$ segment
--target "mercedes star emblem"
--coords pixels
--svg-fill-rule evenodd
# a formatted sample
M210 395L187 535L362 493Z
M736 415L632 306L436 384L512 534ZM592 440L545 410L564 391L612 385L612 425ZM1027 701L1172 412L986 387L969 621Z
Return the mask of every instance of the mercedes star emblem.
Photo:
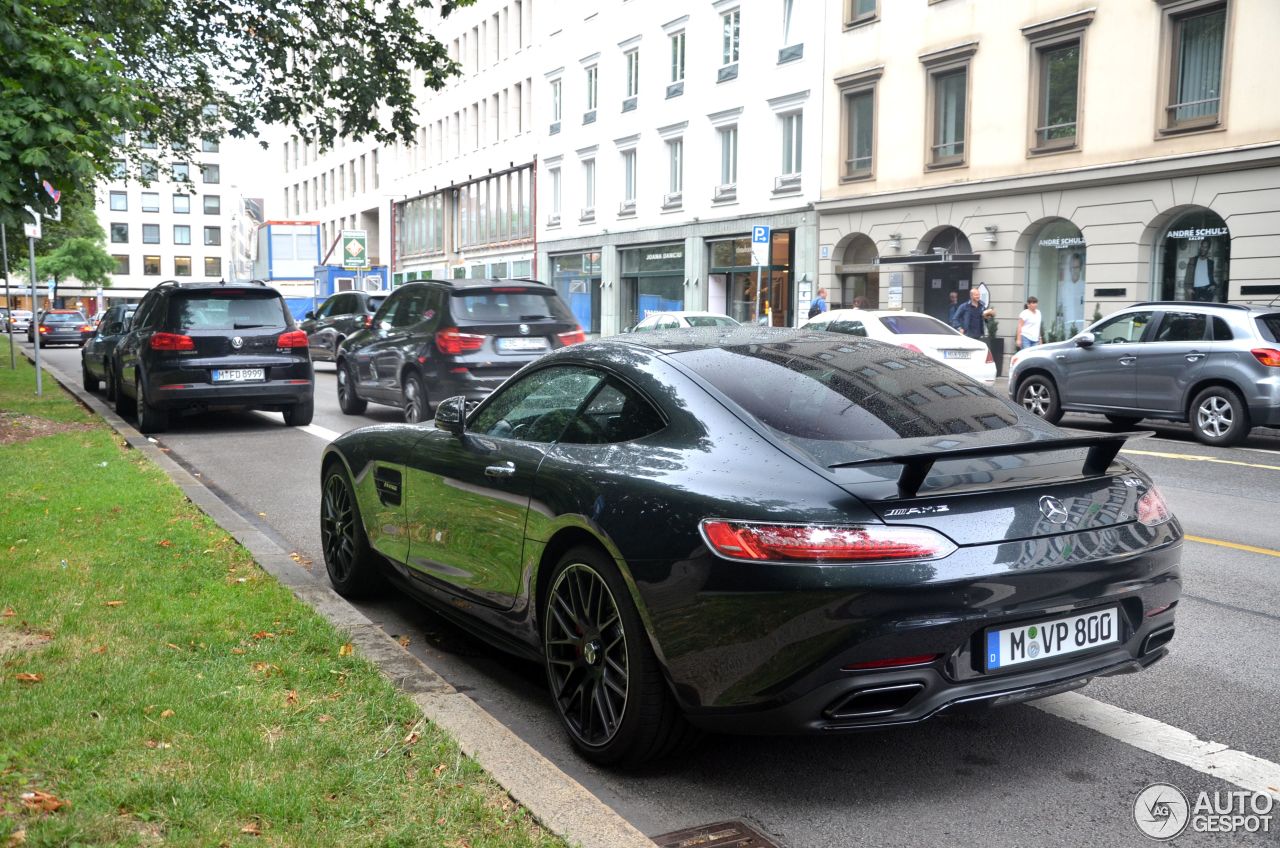
M233 348L240 349L243 345L243 341L242 337L237 336L232 338L231 343Z
M1051 522L1057 524L1062 524L1066 522L1069 515L1062 501L1054 497L1049 496L1045 496L1040 499L1039 504L1040 510L1046 519Z

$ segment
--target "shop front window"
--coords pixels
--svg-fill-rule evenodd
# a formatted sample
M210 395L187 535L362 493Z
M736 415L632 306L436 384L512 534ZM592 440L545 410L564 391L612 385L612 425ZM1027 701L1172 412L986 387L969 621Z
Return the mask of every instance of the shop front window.
M1156 247L1156 276L1157 298L1164 300L1186 300L1212 302L1227 302L1229 277L1230 247L1230 232L1221 216L1207 209L1199 209L1184 214L1175 219L1159 240Z
M1085 307L1086 253L1087 245L1079 229L1068 220L1055 220L1044 225L1034 237L1030 246L1027 270L1027 295L1036 297L1039 302L1039 309L1045 317L1043 333L1046 341L1056 341L1069 338L1082 330L1086 321Z
M631 327L650 315L661 312L680 311L684 310L685 256L683 243L673 243L618 251L621 264L621 305L622 309L621 326Z
M552 283L558 293L568 305L581 326L589 333L600 334L600 311L601 253L597 252L566 254L551 257Z
M792 265L794 255L792 230L772 232L770 248L770 265L756 266L752 264L750 237L709 242L710 261L708 298L710 311L726 314L743 323L783 326L793 326L795 317Z

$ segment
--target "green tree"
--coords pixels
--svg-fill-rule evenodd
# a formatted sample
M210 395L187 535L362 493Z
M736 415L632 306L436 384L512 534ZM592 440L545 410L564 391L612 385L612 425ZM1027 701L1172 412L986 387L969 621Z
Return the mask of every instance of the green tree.
M22 207L47 208L52 204L40 186L45 179L64 192L91 192L99 180L121 169L136 177L149 165L166 174L167 161L190 159L202 139L252 136L261 125L282 124L326 149L338 138L412 141L415 128L414 83L437 91L458 68L425 26L432 9L442 16L475 0L302 0L282 3L277 0L196 0L178 5L157 0L2 0L0 18L0 218L13 225L23 221ZM155 142L155 149L141 147L143 141Z
M64 241L54 250L43 257L37 257L37 277L42 280L52 277L55 282L55 297L58 285L72 277L86 287L110 286L110 275L114 268L114 261L104 248L102 241L84 237L74 237Z

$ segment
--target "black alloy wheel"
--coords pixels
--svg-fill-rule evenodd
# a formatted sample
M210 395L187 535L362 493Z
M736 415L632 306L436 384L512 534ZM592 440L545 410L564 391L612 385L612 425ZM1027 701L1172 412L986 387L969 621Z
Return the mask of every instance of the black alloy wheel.
M167 429L169 416L167 411L152 406L147 399L144 390L144 382L140 376L135 380L135 410L138 429L144 434L148 434L162 432Z
M338 364L336 378L339 407L344 414L351 415L360 415L367 409L367 402L357 396L355 388L355 377L349 362L342 362Z
M348 476L343 466L335 464L327 472L323 483L320 521L323 556L331 584L340 595L350 598L366 597L382 586L383 576L379 571L362 524L358 505Z
M405 376L402 389L402 409L405 422L411 424L418 423L429 418L427 398L422 385L421 377L414 373L410 373Z
M105 399L109 402L114 402L116 398L116 389L113 377L113 369L110 362L104 362L104 376L103 380L105 388Z
M91 392L99 391L100 383L99 379L92 374L88 368L87 363L82 356L82 383L86 391Z
M124 382L122 373L117 371L113 371L114 376L112 382L115 390L114 403L114 408L117 414L124 417L131 413L134 407L129 400L124 389Z
M314 398L309 398L285 409L283 415L284 423L288 426L295 427L306 426L312 423L314 415Z
M575 747L587 758L599 763L636 764L668 755L680 747L687 749L695 734L675 704L626 586L611 559L595 548L577 548L567 552L554 569L543 609L543 646L549 685L558 713Z
M1050 378L1037 374L1026 378L1018 388L1017 397L1019 404L1033 414L1053 424L1061 420L1062 412L1056 386Z

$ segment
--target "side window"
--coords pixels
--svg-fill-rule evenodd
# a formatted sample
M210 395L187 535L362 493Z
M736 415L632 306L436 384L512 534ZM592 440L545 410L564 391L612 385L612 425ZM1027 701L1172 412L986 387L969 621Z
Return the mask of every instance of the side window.
M151 326L153 322L153 317L158 311L155 306L160 299L158 296L152 296L144 299L136 313L132 326L140 328L146 328Z
M392 326L392 322L401 305L406 300L406 293L402 291L389 296L375 314L373 321L373 326L384 331Z
M656 325L655 329L660 330L675 329L679 328L679 321L675 317L669 316L664 316Z
M410 292L407 297L403 298L400 306L391 320L391 327L402 328L412 326L422 320L426 305L427 298L429 293L427 289L421 288Z
M571 366L560 366L540 369L499 390L468 426L473 433L532 442L553 442L559 437L584 401L602 380L602 375L587 368Z
M655 316L651 316L641 321L634 327L633 332L640 332L653 330L656 326L657 320Z
M1190 342L1206 340L1209 326L1208 316L1198 313L1176 312L1166 312L1163 316L1154 341L1161 342Z
M654 407L632 389L611 378L591 399L585 408L576 416L559 441L576 444L604 444L631 441L658 431L666 424Z
M1234 336L1228 324L1222 317L1214 316L1212 319L1212 337L1214 341L1227 341L1232 340Z
M1094 331L1096 344L1136 343L1141 340L1143 333L1150 322L1153 312L1130 312L1112 318L1099 325Z
M333 296L324 303L316 313L316 318L321 318L328 317L333 314L340 299L340 296Z
M861 337L866 337L867 333L864 325L861 321L841 320L835 320L828 323L825 328L832 332Z

